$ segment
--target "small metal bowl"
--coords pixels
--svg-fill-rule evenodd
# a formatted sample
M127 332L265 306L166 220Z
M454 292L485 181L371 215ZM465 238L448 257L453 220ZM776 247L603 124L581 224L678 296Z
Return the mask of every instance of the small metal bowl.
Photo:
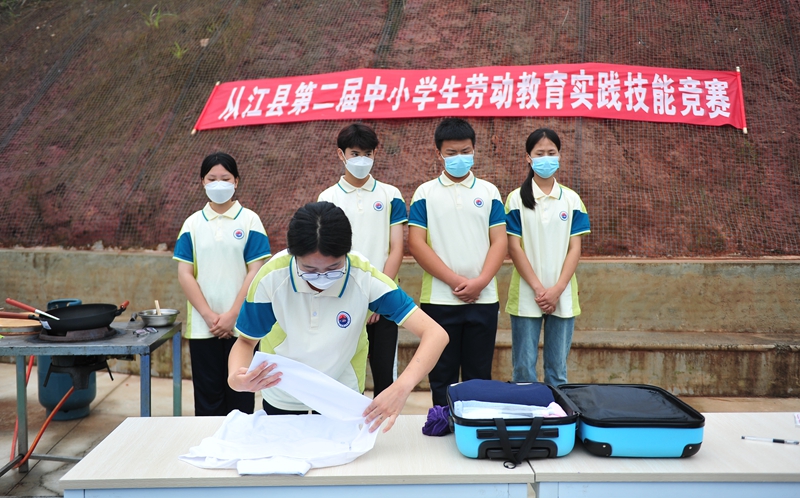
M180 311L175 309L169 309L161 308L161 315L158 315L156 309L152 309L144 310L134 314L134 319L141 318L145 326L150 326L157 327L170 325L174 323Z

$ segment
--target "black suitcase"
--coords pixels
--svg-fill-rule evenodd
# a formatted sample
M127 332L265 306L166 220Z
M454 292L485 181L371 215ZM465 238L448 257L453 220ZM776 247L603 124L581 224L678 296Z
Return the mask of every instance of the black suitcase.
M613 384L565 384L557 387L577 408L579 415L577 433L587 450L596 455L618 457L688 457L697 453L702 443L705 418L700 413L670 393L656 386Z

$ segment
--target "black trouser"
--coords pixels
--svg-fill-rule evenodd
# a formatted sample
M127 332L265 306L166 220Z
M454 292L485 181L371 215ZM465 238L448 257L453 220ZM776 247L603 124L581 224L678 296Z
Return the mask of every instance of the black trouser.
M233 346L236 341L236 337L227 339L210 338L206 339L190 339L189 341L194 392L195 416L223 416L236 409L249 414L254 413L254 392L236 392L228 386L228 357Z
M397 347L398 333L398 327L396 323L382 316L377 322L371 325L367 325L367 331L369 342L369 361L372 374L374 389L374 396L376 396L394 382L394 364Z
M446 391L449 385L459 381L459 373L462 381L474 379L491 379L492 365L497 329L499 303L486 304L442 305L422 304L421 309L438 323L448 333L449 341L437 363L429 374L429 381L432 393L433 405L447 405Z

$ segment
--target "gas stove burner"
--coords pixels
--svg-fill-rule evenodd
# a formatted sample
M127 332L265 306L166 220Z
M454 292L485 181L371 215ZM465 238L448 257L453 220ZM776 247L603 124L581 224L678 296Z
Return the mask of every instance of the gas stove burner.
M100 328L86 330L70 331L63 335L53 335L44 330L43 329L39 335L39 339L51 342L76 342L96 340L111 337L118 333L111 327L102 327Z
M93 372L105 369L113 382L113 378L105 356L93 355L87 356L52 356L51 363L44 381L43 386L46 387L52 372L70 374L74 386L76 390L87 389L89 385L89 375Z

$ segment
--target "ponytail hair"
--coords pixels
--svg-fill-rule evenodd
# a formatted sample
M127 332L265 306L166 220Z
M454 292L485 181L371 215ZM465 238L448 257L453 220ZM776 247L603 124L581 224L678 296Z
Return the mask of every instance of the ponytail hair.
M520 190L520 195L523 205L527 208L534 210L536 205L536 202L532 190L532 183L534 174L532 168L529 168L528 174L522 184Z
M560 153L561 145L560 139L554 130L547 128L539 128L530 134L526 141L526 152L529 156L534 147L544 138L546 138L553 142ZM529 167L528 175L521 185L520 194L523 205L531 210L535 210L536 202L533 193L532 185L534 173L532 167Z

